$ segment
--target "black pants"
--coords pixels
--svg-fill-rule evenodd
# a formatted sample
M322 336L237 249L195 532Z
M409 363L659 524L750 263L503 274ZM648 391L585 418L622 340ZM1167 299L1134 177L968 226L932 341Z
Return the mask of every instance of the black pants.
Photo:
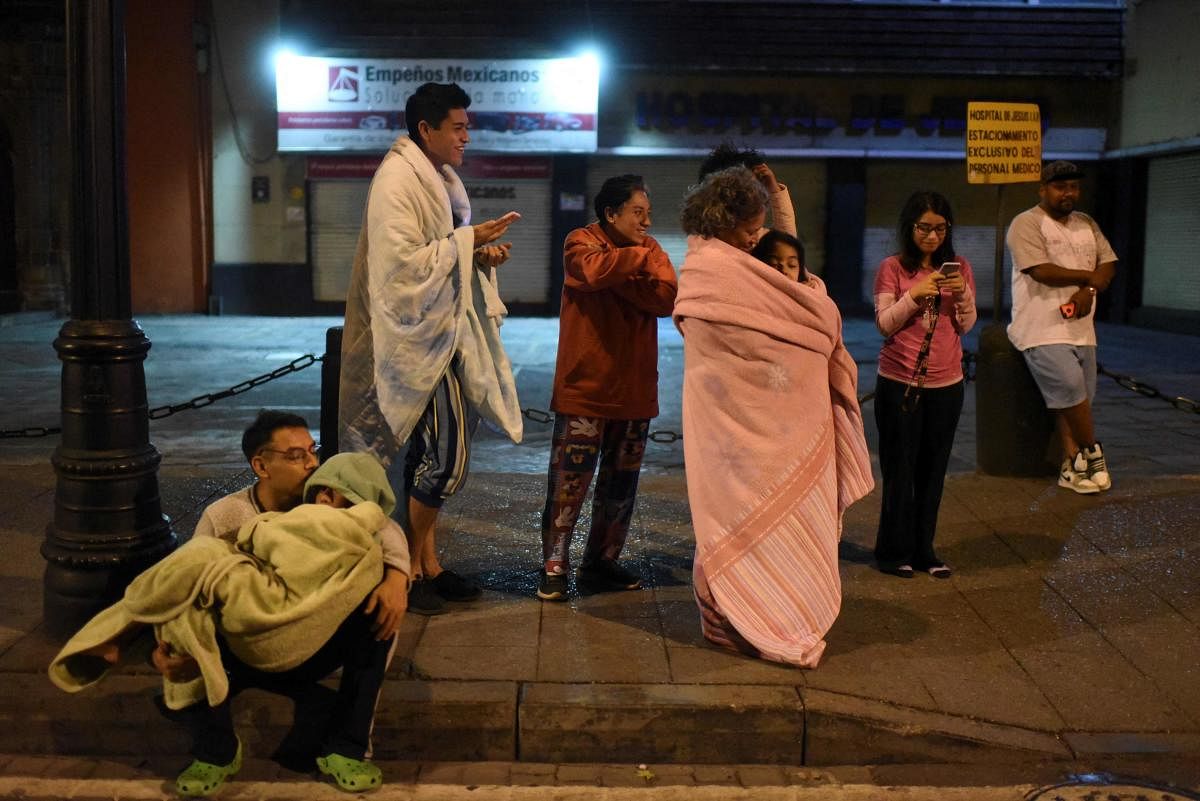
M192 754L197 760L223 765L233 761L237 747L231 712L231 702L239 691L253 687L281 694L297 701L297 719L305 713L304 704L319 701L322 688L316 683L341 667L342 675L331 717L320 745L320 756L332 753L361 760L367 749L375 707L384 676L392 638L378 642L371 631L373 616L365 615L361 604L312 657L291 670L274 673L260 671L238 660L221 640L221 656L229 678L229 693L224 702L214 708L203 701L185 709L178 716L190 731L193 741Z
M907 564L919 571L938 563L933 542L947 467L964 396L964 382L946 387L922 390L915 405L911 400L907 412L903 407L906 384L877 376L874 410L879 436L879 454L882 476L882 505L874 555L881 568Z

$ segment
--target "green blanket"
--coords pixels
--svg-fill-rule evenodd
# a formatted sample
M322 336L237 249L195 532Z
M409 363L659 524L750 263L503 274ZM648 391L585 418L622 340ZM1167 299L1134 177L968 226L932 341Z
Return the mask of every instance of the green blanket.
M138 576L128 587L122 600L97 615L69 640L50 665L49 678L63 690L77 692L103 678L113 666L82 651L104 643L137 623L153 625L156 638L169 644L174 652L190 654L199 664L201 677L185 684L163 680L166 706L177 710L206 698L210 706L223 702L228 693L228 681L217 644L218 631L239 660L264 671L279 672L295 667L313 655L380 582L383 575L382 553L375 535L387 518L377 504L366 501L346 510L307 503L287 513L264 513L240 528L235 544L211 537L196 537Z

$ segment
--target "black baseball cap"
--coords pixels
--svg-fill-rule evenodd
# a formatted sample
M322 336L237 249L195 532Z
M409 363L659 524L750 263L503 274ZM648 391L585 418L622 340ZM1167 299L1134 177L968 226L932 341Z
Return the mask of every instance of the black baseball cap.
M1074 163L1063 160L1057 160L1048 163L1043 166L1041 177L1041 183L1044 184L1060 180L1067 180L1080 179L1085 176Z

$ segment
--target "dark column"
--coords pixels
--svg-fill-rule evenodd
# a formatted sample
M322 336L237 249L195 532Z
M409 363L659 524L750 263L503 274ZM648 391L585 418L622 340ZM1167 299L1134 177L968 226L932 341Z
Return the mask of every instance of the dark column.
M552 186L552 216L550 278L547 302L549 311L557 316L560 309L563 280L563 247L566 236L573 230L587 225L591 218L590 199L587 195L587 157L575 155L554 156ZM583 201L583 210L572 207L581 197Z
M0 313L14 312L20 309L20 298L17 271L15 206L15 180L13 158L13 144L4 120L0 119Z
M44 620L47 633L56 638L71 634L94 613L118 598L131 578L174 548L176 539L162 511L157 481L158 453L149 442L148 408L143 363L151 343L131 316L125 169L125 123L124 0L67 0L68 125L72 157L71 318L53 344L62 362L62 439L52 459L57 476L54 519L47 529L42 551L47 563L44 579Z
M830 296L845 315L872 313L872 304L864 299L862 290L863 270L863 242L866 220L865 161L860 159L832 159L827 162L827 176L826 260L823 278Z
M1113 162L1101 162L1095 170L1098 174L1091 200L1096 220L1118 257L1116 274L1107 291L1097 296L1097 319L1125 324L1130 321L1130 312L1141 305L1143 276L1148 180L1148 159L1127 157Z
M1059 466L1053 414L1047 410L1039 390L1020 352L1009 342L1006 323L993 322L980 331L975 383L977 463L980 471L988 475L1041 477L1055 473Z
M337 326L327 329L325 354L321 366L320 450L320 459L322 463L339 452L339 428L341 356L344 326Z

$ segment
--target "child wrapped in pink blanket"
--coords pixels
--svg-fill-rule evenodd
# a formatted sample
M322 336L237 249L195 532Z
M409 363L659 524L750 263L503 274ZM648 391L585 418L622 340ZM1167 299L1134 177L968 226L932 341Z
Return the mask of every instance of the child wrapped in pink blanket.
M704 636L715 643L766 659L815 668L825 647L824 637L840 611L841 589L837 556L843 510L872 490L873 481L857 395L857 366L842 343L840 312L821 286L797 283L721 239L691 235L673 316L685 342L683 425L688 492L695 535L694 585Z

